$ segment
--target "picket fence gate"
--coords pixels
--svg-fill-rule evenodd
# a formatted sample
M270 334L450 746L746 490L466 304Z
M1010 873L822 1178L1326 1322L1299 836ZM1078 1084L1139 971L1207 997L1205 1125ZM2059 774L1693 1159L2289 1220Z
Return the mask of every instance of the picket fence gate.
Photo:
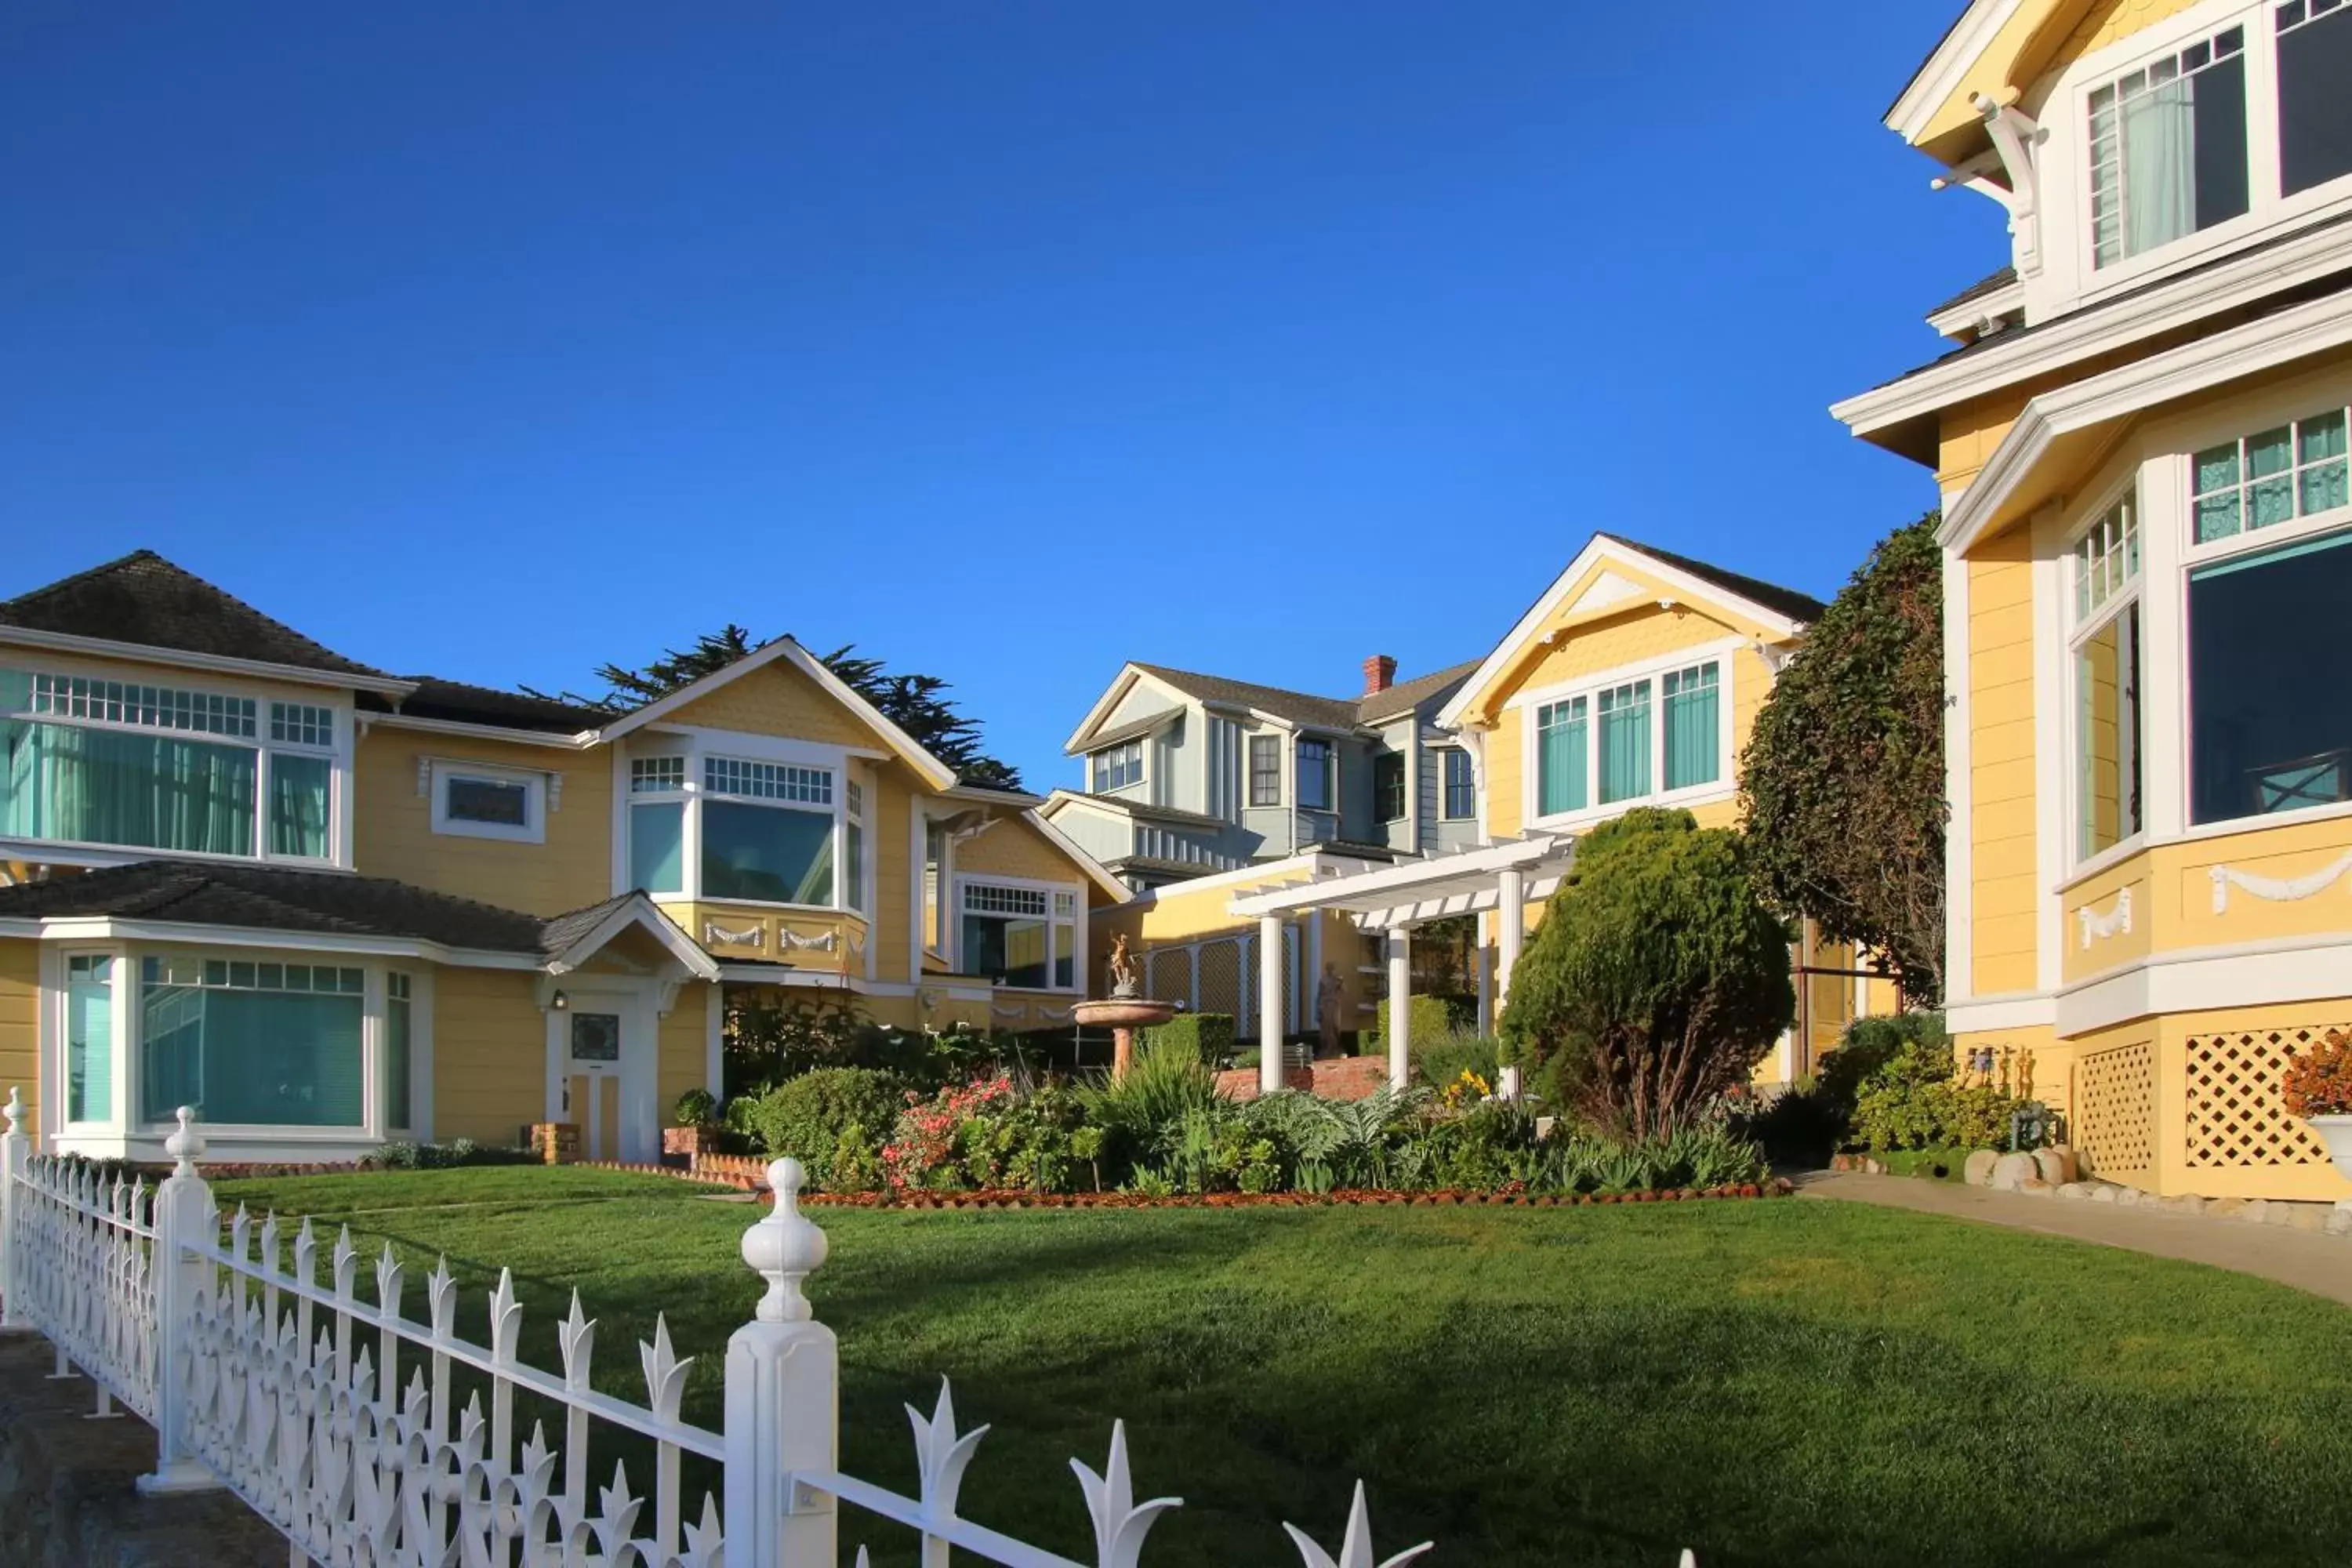
M99 1415L121 1403L156 1427L159 1460L142 1493L228 1489L289 1540L289 1563L349 1568L838 1568L838 1503L902 1525L919 1538L921 1568L948 1568L951 1547L1006 1568L1137 1568L1148 1531L1179 1499L1136 1500L1123 1424L1114 1420L1103 1469L1070 1460L1093 1526L1095 1561L1083 1564L966 1521L956 1512L964 1476L987 1426L961 1432L946 1379L929 1416L908 1405L920 1482L913 1498L839 1471L836 1336L815 1319L803 1284L827 1258L827 1238L798 1208L805 1172L791 1158L768 1166L775 1204L741 1238L740 1258L768 1289L726 1347L723 1434L685 1423L678 1415L691 1359L677 1355L662 1317L638 1352L646 1403L638 1405L590 1387L596 1327L574 1297L556 1332L560 1375L520 1360L523 1311L507 1269L488 1299L488 1346L457 1336L457 1288L443 1259L425 1282L425 1321L402 1316L407 1272L387 1244L373 1264L373 1302L357 1295L361 1261L345 1227L329 1252L330 1280L318 1279L319 1239L306 1218L288 1248L276 1215L223 1217L195 1163L206 1148L186 1107L165 1147L174 1171L158 1184L104 1178L87 1163L32 1154L18 1092L11 1090L0 1154L0 1330L40 1331L55 1346L58 1375L78 1368L97 1384ZM1377 1561L1360 1479L1337 1556L1286 1522L1305 1568L1401 1568L1432 1542ZM635 1493L622 1460L604 1482L589 1473L592 1423L635 1434L652 1444L652 1497ZM723 1467L721 1490L688 1512L680 1461L690 1453ZM517 1394L561 1413L558 1445L538 1422L517 1447Z

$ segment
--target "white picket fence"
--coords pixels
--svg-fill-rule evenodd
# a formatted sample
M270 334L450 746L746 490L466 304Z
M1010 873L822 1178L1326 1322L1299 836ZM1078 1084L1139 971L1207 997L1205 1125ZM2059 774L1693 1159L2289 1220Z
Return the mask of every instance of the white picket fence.
M401 1315L407 1273L387 1245L373 1265L374 1301L358 1298L359 1257L345 1228L329 1253L330 1279L318 1279L319 1242L307 1218L293 1237L289 1270L275 1215L256 1225L241 1207L226 1226L195 1164L205 1147L186 1108L166 1146L175 1170L158 1185L102 1180L88 1164L31 1154L18 1094L11 1091L0 1153L0 1328L43 1332L57 1349L58 1373L77 1367L96 1383L100 1415L118 1400L157 1428L159 1460L142 1492L227 1489L288 1538L290 1563L389 1568L838 1568L838 1503L897 1522L919 1537L921 1568L948 1568L950 1547L1009 1568L1136 1568L1148 1531L1179 1499L1135 1500L1123 1424L1114 1421L1103 1470L1071 1460L1094 1529L1095 1561L1082 1564L960 1518L959 1489L986 1426L961 1433L946 1380L929 1416L910 1407L920 1495L907 1497L838 1470L837 1345L802 1289L827 1255L827 1238L798 1209L804 1172L790 1158L769 1166L776 1204L741 1239L741 1257L768 1289L726 1348L723 1434L684 1423L678 1415L691 1359L676 1355L663 1319L638 1352L647 1400L642 1406L590 1388L596 1326L574 1298L557 1331L560 1376L520 1360L523 1312L507 1270L488 1298L488 1346L457 1337L457 1289L443 1260L425 1282L425 1321ZM1377 1563L1360 1480L1337 1557L1286 1523L1306 1568L1395 1568L1432 1548L1426 1542ZM636 1495L623 1462L605 1481L589 1473L592 1423L636 1434L653 1446L651 1499ZM723 1492L689 1514L679 1487L687 1453L723 1465ZM539 1421L517 1446L517 1395L561 1414L556 1447Z

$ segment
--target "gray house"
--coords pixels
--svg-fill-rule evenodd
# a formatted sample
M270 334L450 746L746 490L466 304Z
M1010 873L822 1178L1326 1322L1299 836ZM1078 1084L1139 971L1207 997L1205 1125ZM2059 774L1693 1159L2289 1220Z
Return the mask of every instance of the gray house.
M1065 746L1082 762L1082 788L1055 792L1041 812L1138 890L1321 847L1374 858L1433 852L1476 842L1478 812L1471 760L1433 721L1448 699L1477 667L1476 660L1399 683L1394 658L1377 655L1363 664L1364 687L1355 699L1330 698L1141 663L1126 664Z

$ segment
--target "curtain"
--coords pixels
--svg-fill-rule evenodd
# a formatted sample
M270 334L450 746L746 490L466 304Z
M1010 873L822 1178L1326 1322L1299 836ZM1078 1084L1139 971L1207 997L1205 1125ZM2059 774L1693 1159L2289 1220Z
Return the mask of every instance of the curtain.
M325 858L329 856L328 829L331 764L328 758L272 753L269 761L270 847L272 854Z
M1538 723L1538 813L1548 815L1581 809L1587 805L1586 782L1587 726L1581 699L1571 704L1557 704L1543 710Z
M2123 168L2125 182L2126 255L2137 255L2192 232L2196 226L2196 188L2194 79L2170 80L2125 101L2122 106Z
M1715 782L1719 776L1719 712L1716 667L1711 664L1699 670L1667 676L1664 681L1664 788L1672 790Z
M1609 804L1646 796L1651 791L1650 687L1646 680L1601 695L1600 762L1601 803Z
M7 758L7 797L0 816L7 832L24 837L227 855L252 854L257 753L247 749L165 738L16 721L0 721Z
M363 1122L364 1091L362 1043L362 998L358 994L231 990L153 984L145 989L146 1120L167 1121L177 1103L196 1104L207 1122L240 1125L352 1127Z

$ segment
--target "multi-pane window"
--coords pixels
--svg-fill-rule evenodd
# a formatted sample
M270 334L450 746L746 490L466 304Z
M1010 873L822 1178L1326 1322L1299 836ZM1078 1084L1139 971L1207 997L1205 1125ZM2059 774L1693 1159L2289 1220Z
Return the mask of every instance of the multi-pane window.
M2072 640L2074 689L2075 855L2085 859L2138 834L2144 826L2142 752L2144 732L2141 690L2144 666L2138 537L2133 500L2126 496L2095 521L2070 552L2076 622Z
M1588 698L1577 697L1540 706L1536 712L1538 813L1545 816L1582 809L1588 804Z
M1402 819L1407 815L1405 757L1401 753L1386 753L1374 756L1372 770L1376 816L1382 824Z
M1301 739L1297 745L1297 804L1301 809L1333 810L1336 796L1335 757L1330 742L1313 739Z
M824 906L834 905L836 892L832 773L828 769L719 757L705 758L704 783L708 796L699 803L700 890L705 897Z
M961 888L961 971L988 977L1001 984L1029 989L1074 989L1077 983L1079 901L1072 891L967 880Z
M1097 793L1107 793L1141 783L1144 776L1144 754L1140 739L1133 740L1092 754L1092 789Z
M2093 89L2088 98L2089 174L2094 265L2104 268L2248 212L2250 200L2245 29L2234 26L2156 60L2147 62Z
M1281 740L1276 735L1254 735L1249 738L1249 802L1252 806L1273 806L1281 804Z
M833 798L833 774L828 769L724 757L706 758L703 783L709 793L744 797L829 805Z
M1664 788L1672 791L1716 782L1720 775L1720 710L1717 689L1718 666L1712 662L1665 674L1661 682L1664 727Z
M629 871L632 887L649 893L679 893L685 891L685 827L688 763L684 756L634 757L630 763L630 800L628 807Z
M2274 7L2282 194L2291 195L2352 173L2352 96L2345 89L2352 79L2352 0L2286 0Z
M66 1089L65 1120L69 1122L105 1121L111 1120L115 1037L113 1002L114 958L104 954L75 954L68 957L65 1003Z
M1441 752L1443 776L1442 816L1449 820L1465 820L1475 816L1475 775L1469 752L1458 748L1448 748Z
M1651 683L1645 679L1622 685L1599 693L1599 799L1602 805L1635 800L1651 794Z
M2340 407L2196 453L2192 464L2192 505L2196 542L2206 543L2342 507L2352 501L2347 486L2347 411Z
M634 758L631 763L630 788L633 794L683 793L686 780L686 759L681 756Z
M2196 566L2189 574L2187 606L2190 821L2198 824L2228 821L2352 800L2352 641L2342 633L2344 605L2352 602L2352 531L2282 542Z
M139 1001L142 1119L149 1122L167 1121L180 1104L195 1105L207 1124L356 1127L364 1121L363 973L357 967L173 956L142 959Z
M0 668L0 837L208 855L329 859L336 717L331 710L296 703L271 703L266 741L256 699L68 675Z

